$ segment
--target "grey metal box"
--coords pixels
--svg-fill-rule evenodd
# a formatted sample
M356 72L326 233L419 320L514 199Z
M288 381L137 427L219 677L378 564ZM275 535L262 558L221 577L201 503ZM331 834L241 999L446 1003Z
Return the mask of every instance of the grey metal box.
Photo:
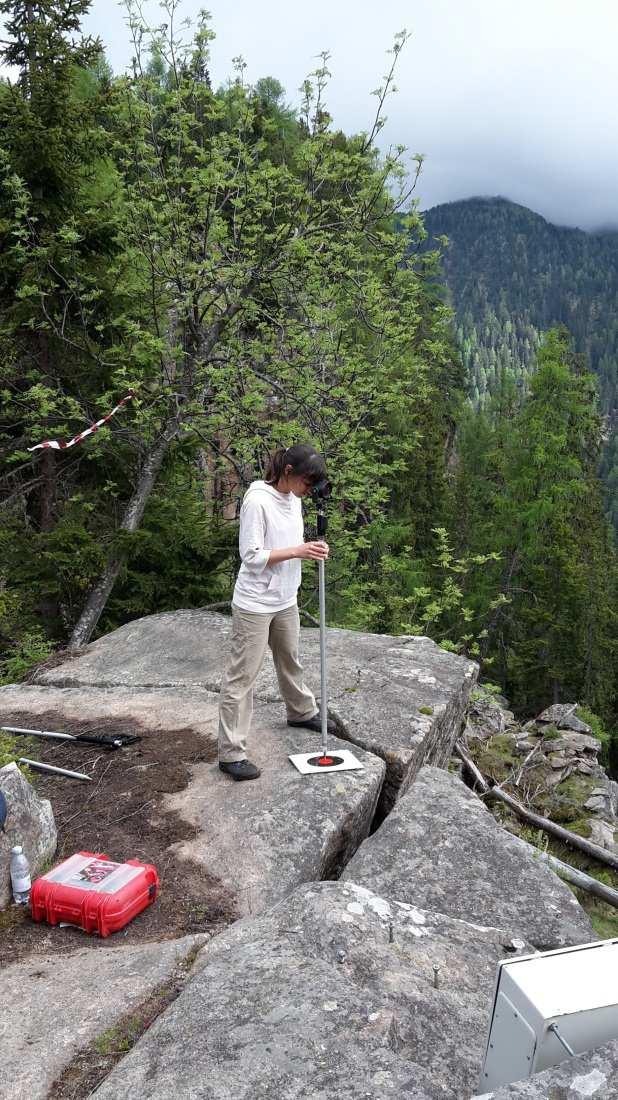
M618 1037L618 938L506 960L499 963L493 1008L486 1051L478 1091L484 1093L505 1084L524 1079L570 1057L557 1035L559 1034L576 1055ZM553 1025L558 1029L558 1034L550 1029Z

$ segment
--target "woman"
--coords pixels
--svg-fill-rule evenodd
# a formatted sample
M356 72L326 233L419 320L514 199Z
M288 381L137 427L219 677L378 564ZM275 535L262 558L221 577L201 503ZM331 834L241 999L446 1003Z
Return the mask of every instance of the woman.
M239 548L242 562L233 594L231 651L221 690L219 717L219 768L236 780L255 780L262 773L246 756L246 741L252 716L253 688L269 645L272 653L280 689L286 706L288 725L304 727L320 732L321 726L315 697L305 685L298 655L300 624L296 593L301 581L301 560L327 560L330 547L323 541L305 542L301 501L327 475L323 458L312 446L300 444L274 452L264 479L253 482L245 494L240 516ZM334 723L329 721L329 732L335 732Z

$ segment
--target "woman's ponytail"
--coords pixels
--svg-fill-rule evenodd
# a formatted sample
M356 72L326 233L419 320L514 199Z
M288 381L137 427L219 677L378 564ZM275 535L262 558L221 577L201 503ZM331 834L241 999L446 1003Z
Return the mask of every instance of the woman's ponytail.
M269 484L276 485L280 479L284 474L287 450L284 448L278 448L270 457L264 480Z

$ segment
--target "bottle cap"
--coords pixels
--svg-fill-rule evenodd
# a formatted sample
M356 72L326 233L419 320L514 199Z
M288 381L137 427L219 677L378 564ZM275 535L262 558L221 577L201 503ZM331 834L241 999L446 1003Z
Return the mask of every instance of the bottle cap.
M20 845L15 845L11 850L13 854L21 854L22 852L22 846Z

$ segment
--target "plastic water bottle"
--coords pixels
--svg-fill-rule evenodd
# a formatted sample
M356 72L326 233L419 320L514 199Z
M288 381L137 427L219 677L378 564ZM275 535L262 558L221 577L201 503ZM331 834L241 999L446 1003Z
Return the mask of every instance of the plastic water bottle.
M31 877L29 864L27 858L23 852L21 845L16 845L11 849L10 872L14 902L17 904L28 904L31 888Z

